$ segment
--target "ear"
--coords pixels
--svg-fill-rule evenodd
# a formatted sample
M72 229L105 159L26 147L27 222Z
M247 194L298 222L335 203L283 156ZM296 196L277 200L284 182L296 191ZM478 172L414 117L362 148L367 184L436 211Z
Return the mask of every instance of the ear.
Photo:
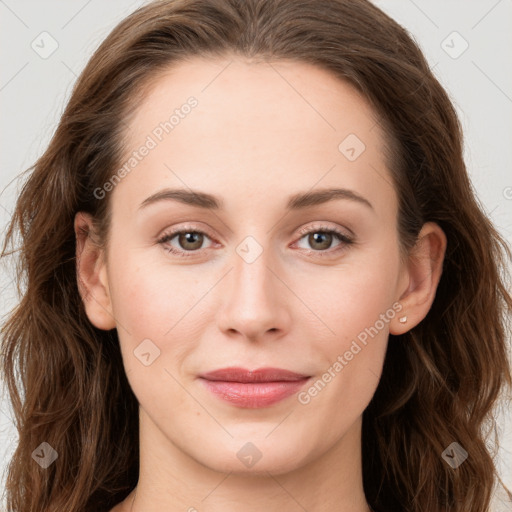
M108 330L115 328L116 324L114 319L108 283L108 277L104 251L93 239L94 235L92 217L84 212L78 212L75 217L74 224L76 243L77 278L79 291L88 317L92 324L99 329Z
M403 270L398 300L403 307L390 323L390 333L394 335L403 334L421 322L425 317L430 309L435 297L437 287L441 277L444 258L447 242L446 235L437 223L429 222L424 224L418 236L418 241L411 251L408 261ZM405 318L406 322L399 322Z

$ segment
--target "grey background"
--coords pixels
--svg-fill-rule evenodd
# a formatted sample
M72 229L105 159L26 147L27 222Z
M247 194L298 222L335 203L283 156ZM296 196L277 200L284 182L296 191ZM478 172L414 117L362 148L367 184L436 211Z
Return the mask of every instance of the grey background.
M506 239L512 244L512 138L512 0L374 0L376 4L407 28L422 48L436 75L449 93L458 111L465 133L465 158L472 181L483 206ZM121 0L22 1L0 0L0 100L1 104L0 135L0 224L3 233L14 204L19 186L15 179L18 174L33 164L45 149L56 126L75 81L93 51L116 24L129 13L146 2ZM499 415L500 448L498 461L503 482L512 488L512 414L510 410ZM9 403L5 397L0 400L0 473L14 449L16 436L11 419ZM3 265L0 269L0 315L4 316L16 302L11 270ZM51 56L44 55L54 44L59 45ZM496 510L510 510L510 506L496 505Z

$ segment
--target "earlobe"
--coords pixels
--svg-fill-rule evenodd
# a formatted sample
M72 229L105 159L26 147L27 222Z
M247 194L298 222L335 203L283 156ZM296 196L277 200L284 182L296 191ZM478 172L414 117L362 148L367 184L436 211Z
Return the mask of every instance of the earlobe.
M95 243L92 237L93 225L91 216L83 212L78 212L75 217L74 226L76 241L76 267L78 288L88 317L92 324L99 329L108 330L115 328L116 324L113 314L108 283L108 274L103 249Z
M406 285L398 291L398 301L402 307L400 311L390 324L390 333L394 335L403 334L421 322L428 313L434 300L437 288L441 277L447 242L445 232L435 223L429 222L424 224L419 234L417 243L412 250L405 269L404 268Z

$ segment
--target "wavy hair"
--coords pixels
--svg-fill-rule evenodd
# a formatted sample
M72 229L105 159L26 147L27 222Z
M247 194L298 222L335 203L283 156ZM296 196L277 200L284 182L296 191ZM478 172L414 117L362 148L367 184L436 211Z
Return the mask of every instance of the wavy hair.
M489 220L472 187L463 161L462 132L454 107L418 47L406 30L367 0L159 0L143 6L121 21L93 54L78 79L48 148L29 170L5 238L2 256L16 255L19 301L2 328L1 366L12 403L19 440L8 467L6 491L9 512L104 512L126 497L138 480L138 404L125 376L116 330L100 331L89 322L78 290L73 222L78 210L93 214L102 241L108 236L110 201L98 199L93 191L107 182L121 162L125 141L126 122L160 75L186 58L238 56L263 62L284 60L310 63L347 82L363 94L381 120L389 149L386 160L399 200L397 227L404 255L413 247L423 224L432 220L444 230L448 243L441 278L431 310L420 324L401 336L390 336L381 382L363 416L363 485L369 504L377 510L420 512L487 512L498 476L489 438L495 426L494 410L503 391L512 385L511 367L507 352L512 298L507 289L506 263L512 259L510 248ZM43 470L30 456L44 440L58 452L57 462ZM455 440L470 456L455 470L440 455Z

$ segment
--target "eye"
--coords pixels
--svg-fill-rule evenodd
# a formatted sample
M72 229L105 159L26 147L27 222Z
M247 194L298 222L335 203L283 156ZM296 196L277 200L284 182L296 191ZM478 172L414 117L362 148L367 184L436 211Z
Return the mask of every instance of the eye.
M199 250L204 248L203 243L205 239L211 239L208 235L202 231L192 228L184 228L172 231L163 235L158 241L158 243L163 245L166 250L173 254L184 257L190 256L188 253L198 252ZM174 246L171 242L176 238Z
M301 247L311 254L316 253L320 256L333 253L346 248L346 247L354 242L353 238L339 230L331 227L323 226L314 226L300 230L300 234L303 235L297 243L298 245L304 238L309 247ZM333 243L338 239L338 244L334 246L334 250L329 250L333 247Z

